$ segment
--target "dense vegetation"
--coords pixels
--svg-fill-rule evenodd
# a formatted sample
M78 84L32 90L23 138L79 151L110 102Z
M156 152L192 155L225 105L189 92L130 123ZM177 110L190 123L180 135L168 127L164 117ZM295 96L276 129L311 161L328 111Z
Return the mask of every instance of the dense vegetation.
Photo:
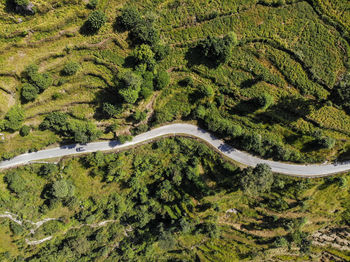
M191 122L209 130L235 147L269 159L302 163L350 160L350 9L348 0L262 0L212 1L206 0L112 1L100 0L78 1L0 0L0 159L9 159L18 154L40 150L48 146L90 141L116 139L123 143L156 126L175 121ZM3 173L0 210L14 212L22 218L37 221L42 217L55 217L61 219L45 223L32 238L36 239L53 234L55 238L40 245L27 245L29 225L20 226L5 219L0 229L0 260L21 261L21 257L35 261L86 260L103 259L131 261L147 257L150 261L163 256L167 259L216 261L249 260L263 256L279 260L319 260L316 254L337 256L344 260L349 260L347 251L310 244L313 232L325 227L347 227L350 211L347 201L347 176L307 181L283 178L272 174L268 167L262 166L241 170L226 163L205 147L186 140L165 140L132 152L115 155L93 154L82 160L65 160L58 165L30 166ZM112 220L103 227L90 226L106 220Z
M190 1L183 5L178 1L150 3L141 1L121 3L116 10L112 2L90 0L87 4L73 1L63 5L50 1L42 2L34 1L5 1L0 5L1 14L0 61L3 66L0 72L0 129L6 136L0 145L0 156L5 159L27 151L37 150L55 142L88 141L100 138L107 139L139 133L159 124L176 120L194 121L225 139L236 147L267 158L297 162L320 162L347 159L349 155L349 55L348 8L347 1L339 0L335 5L327 1L241 1L231 3ZM80 126L64 132L42 128L41 122L52 112L62 112ZM20 134L21 125L28 125L31 131L27 137ZM134 119L135 111L146 112L142 119ZM91 135L87 134L94 124L101 132L93 131ZM22 113L14 115L20 109Z
M349 251L341 251L337 248L320 246L315 239L318 231L327 226L334 228L348 228L350 208L348 198L348 175L312 180L294 179L272 174L268 166L260 165L255 168L239 168L225 161L206 146L193 140L179 138L159 140L155 143L117 154L104 154L99 152L75 159L67 159L57 164L38 164L7 171L0 174L0 184L2 191L0 198L0 215L7 211L16 216L19 221L28 221L21 225L7 218L0 218L0 256L2 261L158 261L202 261L249 261L253 260L276 261L287 260L320 261L326 254L346 260L350 257ZM36 229L29 221L36 222L44 218L52 218ZM40 244L31 243L51 236L52 238ZM331 210L340 210L336 214Z

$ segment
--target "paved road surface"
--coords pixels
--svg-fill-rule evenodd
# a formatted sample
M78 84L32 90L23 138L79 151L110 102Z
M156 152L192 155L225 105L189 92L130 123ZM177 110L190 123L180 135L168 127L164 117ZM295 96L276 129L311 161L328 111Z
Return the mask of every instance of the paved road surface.
M285 174L294 176L313 177L323 176L342 172L350 170L350 162L334 164L302 165L284 163L261 159L244 152L237 150L226 144L221 140L212 135L208 132L194 125L186 124L170 124L152 130L134 137L132 141L121 145L118 141L96 142L82 146L87 150L79 153L82 153L120 149L127 147L159 137L167 135L182 135L190 135L202 139L217 149L223 154L229 158L235 161L248 166L254 166L259 163L266 163L271 167L273 172ZM75 150L82 145L69 145L57 148L49 149L31 153L20 155L8 161L0 162L0 168L8 168L29 163L29 162L39 160L60 157L69 155L80 154Z

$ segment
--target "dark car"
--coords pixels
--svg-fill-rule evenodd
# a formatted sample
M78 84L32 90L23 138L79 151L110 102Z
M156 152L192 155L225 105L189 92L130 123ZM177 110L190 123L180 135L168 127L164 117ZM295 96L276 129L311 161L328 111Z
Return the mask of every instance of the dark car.
M83 147L80 147L76 148L77 153L78 152L82 152L87 150Z

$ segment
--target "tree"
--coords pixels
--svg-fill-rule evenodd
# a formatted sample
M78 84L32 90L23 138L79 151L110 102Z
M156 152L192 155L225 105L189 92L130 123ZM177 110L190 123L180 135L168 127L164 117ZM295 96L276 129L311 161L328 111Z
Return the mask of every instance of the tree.
M249 167L245 168L242 173L242 176L240 180L242 190L248 194L253 195L260 193L262 193L270 190L274 180L273 174L270 167L268 165L264 164L257 164L255 168Z
M136 8L134 7L126 7L121 10L121 14L118 19L119 19L118 23L125 29L127 30L131 30L133 28L138 24L142 22L142 18L140 14Z
M73 196L75 188L73 184L67 181L62 179L63 180L58 180L53 183L51 191L52 195L56 198L61 199L71 196Z
M200 54L201 55L205 57L208 61L213 63L217 65L224 63L231 57L231 48L235 45L237 44L237 38L233 32L222 38L218 38L211 36L209 36L205 39L198 42L196 47Z
M160 37L159 35L159 31L152 25L147 23L139 23L132 28L130 34L130 38L133 40L134 44L146 44L152 46L156 45L159 41Z
M258 106L262 107L261 108L265 110L271 106L274 102L274 97L269 94L265 92L266 93L264 93L258 97L257 98L257 102Z
M68 125L68 115L64 113L58 112L52 112L45 117L44 121L40 124L40 128L44 130L50 129L51 130L61 134L66 134L68 130L67 123Z
M214 91L212 87L208 85L201 84L197 86L198 92L201 98L202 97L210 97L214 95Z
M161 90L168 86L170 82L170 78L168 73L166 71L162 70L163 71L159 71L157 75L156 75L154 80L154 84L156 88L156 89Z
M158 44L154 46L153 47L153 51L155 55L155 59L158 61L162 61L164 58L168 56L170 52L170 48L169 45L164 45Z
M87 32L92 33L97 33L102 26L104 25L107 20L107 18L105 14L103 12L99 11L93 11L89 16L87 20L84 25L84 28Z
M316 142L318 146L322 148L331 149L335 146L336 140L333 138L332 137L324 136L325 137L320 137L316 138Z
M34 101L38 95L39 91L38 87L30 84L28 83L26 83L22 85L21 92L21 96L24 102L27 102Z
M150 46L145 44L142 44L135 49L134 55L135 59L138 64L145 64L147 69L147 70L151 71L154 69L156 62L154 56L155 58L155 55L152 50Z
M107 102L105 102L104 104L103 102L103 106L102 109L106 116L111 117L115 116L118 112L119 110L113 105Z
M20 135L23 137L28 136L31 130L32 129L28 126L24 125L20 130Z
M4 179L7 184L9 189L13 192L18 194L24 191L26 187L24 178L22 177L20 173L14 172L10 172L5 175Z
M68 61L70 62L67 62L62 70L62 74L67 76L71 76L76 74L80 67L81 66L77 63L72 61Z
M141 86L142 80L140 76L136 74L129 71L128 71L121 77L120 82L120 86L119 93L126 103L128 103L132 104L136 102L139 96L139 93L141 89Z
M22 125L22 123L24 119L24 113L21 107L19 106L13 106L8 112L5 116L4 123L4 128L7 130L12 131L16 131L20 129Z

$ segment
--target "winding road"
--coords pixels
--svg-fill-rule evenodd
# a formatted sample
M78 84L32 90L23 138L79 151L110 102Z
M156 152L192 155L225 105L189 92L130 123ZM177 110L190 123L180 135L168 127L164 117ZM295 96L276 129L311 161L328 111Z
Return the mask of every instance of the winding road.
M323 164L303 165L283 163L269 160L264 160L233 148L221 140L217 138L210 133L194 125L193 124L171 124L154 129L134 137L132 141L122 144L117 141L95 142L84 145L77 144L64 146L20 155L10 160L0 162L0 169L9 168L30 163L34 161L46 159L91 152L113 150L121 149L152 140L163 136L182 135L194 137L201 139L215 148L221 153L227 157L241 164L249 166L254 166L259 163L264 163L269 165L273 172L294 176L307 177L319 177L344 172L350 170L350 161L348 162L329 164ZM82 152L77 152L77 148L82 146L86 150Z

